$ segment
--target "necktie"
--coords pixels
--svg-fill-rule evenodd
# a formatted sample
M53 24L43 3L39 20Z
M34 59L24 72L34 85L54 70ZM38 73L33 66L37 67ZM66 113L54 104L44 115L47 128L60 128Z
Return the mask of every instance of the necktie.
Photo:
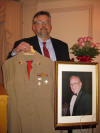
M43 48L44 56L48 57L49 59L50 57L49 52L47 48L46 47L46 42L43 42Z

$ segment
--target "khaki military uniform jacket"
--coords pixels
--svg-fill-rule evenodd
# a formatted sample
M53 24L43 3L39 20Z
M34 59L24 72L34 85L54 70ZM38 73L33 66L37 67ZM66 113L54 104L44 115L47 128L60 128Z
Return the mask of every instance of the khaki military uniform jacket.
M48 58L43 56L36 52L34 53L30 53L26 54L22 52L21 53L9 59L4 63L3 68L4 83L6 90L7 88L8 96L8 133L52 133L59 132L54 129L54 97L55 79L54 74L55 76L55 63L53 62ZM30 72L30 76L28 76L27 67L27 61L32 61L32 67Z

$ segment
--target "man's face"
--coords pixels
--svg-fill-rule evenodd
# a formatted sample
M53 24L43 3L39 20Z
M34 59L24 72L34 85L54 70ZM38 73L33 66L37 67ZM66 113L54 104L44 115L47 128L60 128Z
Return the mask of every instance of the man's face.
M36 17L34 21L35 21L35 22L32 27L33 31L33 33L34 31L37 36L38 34L38 36L43 38L44 37L49 37L52 27L51 24L51 20L48 16L44 15L39 15L41 16Z
M70 80L70 85L71 89L74 94L78 94L82 86L82 82L80 80L77 76L72 76Z

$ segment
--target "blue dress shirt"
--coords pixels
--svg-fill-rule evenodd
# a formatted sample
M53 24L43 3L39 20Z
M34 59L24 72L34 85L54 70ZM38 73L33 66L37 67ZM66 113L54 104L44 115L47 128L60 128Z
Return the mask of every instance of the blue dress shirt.
M56 61L56 57L54 49L50 38L46 41L46 48L48 49L50 56L50 58L52 61ZM43 57L44 56L43 47L43 40L39 37L38 36L39 45L42 52Z

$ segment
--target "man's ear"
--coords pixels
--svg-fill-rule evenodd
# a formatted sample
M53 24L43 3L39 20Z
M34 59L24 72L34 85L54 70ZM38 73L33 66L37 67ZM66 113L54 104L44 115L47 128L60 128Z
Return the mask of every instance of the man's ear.
M32 31L35 32L35 27L33 23L32 26Z
M82 87L82 82L80 82L80 86Z
M51 26L51 31L52 29L52 24Z

